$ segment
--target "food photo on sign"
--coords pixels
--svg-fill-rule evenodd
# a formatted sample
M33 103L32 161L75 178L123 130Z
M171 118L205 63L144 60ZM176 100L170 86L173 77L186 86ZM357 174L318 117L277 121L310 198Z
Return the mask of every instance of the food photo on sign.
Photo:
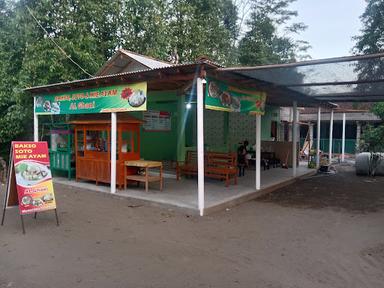
M121 98L127 100L129 104L133 107L138 107L142 106L145 102L146 101L146 97L144 91L139 89L135 91L132 88L128 87L124 89L123 89L121 94Z
M265 109L266 93L261 91L257 91L240 89L234 86L231 86L226 83L225 82L210 78L208 78L207 81L206 89L205 106L207 109L220 111L235 112L239 112L251 114L257 114L264 115Z
M24 193L21 197L21 205L24 206L24 211L37 208L45 205L50 206L54 203L54 196L52 192L46 187L39 185L38 184L43 182L52 178L50 168L42 163L31 161L23 161L18 163L15 167L16 183L20 186L24 188Z

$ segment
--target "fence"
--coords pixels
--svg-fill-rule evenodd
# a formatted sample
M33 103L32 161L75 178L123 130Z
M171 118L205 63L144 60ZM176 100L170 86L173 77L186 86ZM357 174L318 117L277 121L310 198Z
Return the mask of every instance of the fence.
M350 154L355 154L356 150L356 139L345 139L345 153ZM332 144L332 149L333 153L341 153L342 147L342 139L333 139ZM324 138L320 138L320 150L326 152L330 151L329 150L329 139ZM313 147L311 148L316 149L317 147L317 140L316 137L313 141ZM301 138L300 141L300 147L302 147L304 143L305 139L306 138Z

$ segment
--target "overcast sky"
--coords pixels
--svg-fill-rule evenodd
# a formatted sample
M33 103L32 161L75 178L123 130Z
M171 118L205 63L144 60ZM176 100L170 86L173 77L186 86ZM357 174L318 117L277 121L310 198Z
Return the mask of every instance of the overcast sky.
M296 19L297 22L304 22L308 27L306 31L300 34L300 39L308 41L312 47L309 53L313 59L325 58L350 55L354 42L351 38L359 33L361 26L359 17L364 11L366 4L364 0L298 0L292 5L292 9L298 11L299 15Z

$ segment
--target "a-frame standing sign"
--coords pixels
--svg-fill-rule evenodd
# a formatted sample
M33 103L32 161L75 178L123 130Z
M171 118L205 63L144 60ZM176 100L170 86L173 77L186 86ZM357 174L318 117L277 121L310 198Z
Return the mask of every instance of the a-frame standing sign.
M59 223L52 181L52 177L49 165L49 155L47 142L12 142L9 160L5 196L1 224L3 226L7 208L18 206L19 208L23 234L25 234L25 229L23 216L26 214L34 214L35 219L38 212L50 210L54 210L57 226Z

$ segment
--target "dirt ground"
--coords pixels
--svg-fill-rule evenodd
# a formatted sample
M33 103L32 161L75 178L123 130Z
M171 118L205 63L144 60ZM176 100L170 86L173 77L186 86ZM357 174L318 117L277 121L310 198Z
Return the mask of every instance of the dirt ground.
M331 174L318 174L303 181L299 181L294 184L259 198L258 201L270 202L285 206L305 208L320 208L331 207L335 209L344 209L350 212L357 212L364 213L375 212L384 209L384 177L355 177L355 169L352 165L336 166L336 167L337 175Z
M340 167L339 173L329 176L316 176L296 183L262 198L216 214L204 217L193 216L180 212L106 195L59 185L55 185L61 226L56 227L52 211L40 214L36 221L30 216L26 217L27 235L22 235L17 209L8 210L5 226L0 228L0 287L32 288L37 287L168 287L266 287L270 288L289 287L359 287L384 287L384 178L356 177L350 167Z

